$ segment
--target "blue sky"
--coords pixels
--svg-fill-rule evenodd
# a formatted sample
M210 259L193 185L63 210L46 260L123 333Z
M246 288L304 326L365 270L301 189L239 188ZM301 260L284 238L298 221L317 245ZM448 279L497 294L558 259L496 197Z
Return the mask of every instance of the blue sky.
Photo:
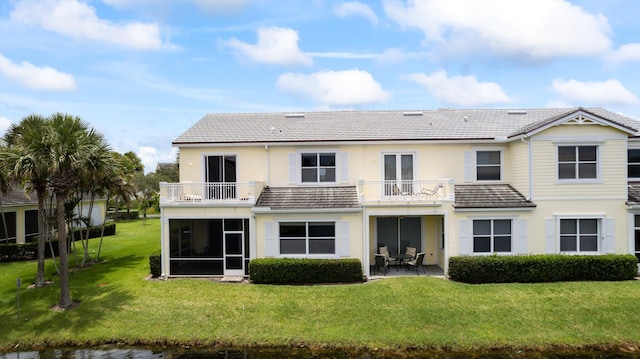
M47 116L58 111L80 116L105 135L115 151L135 151L150 171L158 161L172 161L176 156L170 142L209 112L287 112L353 109L362 110L460 108L511 108L597 106L640 119L640 3L636 0L391 0L369 1L299 0L3 0L0 4L0 132L33 112Z

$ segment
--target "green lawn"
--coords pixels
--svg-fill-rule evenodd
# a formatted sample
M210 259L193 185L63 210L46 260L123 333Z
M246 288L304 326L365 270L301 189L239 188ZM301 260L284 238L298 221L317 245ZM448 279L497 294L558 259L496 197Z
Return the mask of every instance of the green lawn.
M467 285L423 276L389 278L365 284L314 286L279 286L244 284L227 284L199 279L177 279L165 281L145 281L149 270L148 255L160 247L159 219L150 219L145 222L139 221L117 223L117 236L106 237L103 249L104 262L74 274L70 278L72 299L82 302L77 308L66 312L55 312L48 310L57 300L60 291L56 284L43 289L26 289L35 278L36 262L0 264L0 349L9 350L19 343L22 348L44 345L88 345L110 342L134 344L162 343L166 344L264 346L305 345L313 347L384 348L392 349L410 347L461 350L495 348L518 348L541 349L554 347L603 346L637 346L640 342L640 316L636 309L640 303L640 281L534 284ZM20 319L16 314L16 277L22 277ZM52 265L48 260L47 276L55 281Z

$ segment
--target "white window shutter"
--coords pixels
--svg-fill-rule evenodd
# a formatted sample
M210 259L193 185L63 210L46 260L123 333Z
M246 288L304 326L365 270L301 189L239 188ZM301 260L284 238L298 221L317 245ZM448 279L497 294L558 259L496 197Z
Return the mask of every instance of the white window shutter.
M548 254L556 253L555 227L555 219L546 219L545 222L545 249Z
M518 219L516 222L516 241L515 248L517 254L527 254L527 223L526 219Z
M297 153L290 153L289 156L289 184L293 184L297 183L298 175L298 167L297 163L298 155Z
M343 152L341 153L340 154L340 170L341 172L340 177L340 181L343 183L348 183L349 181L349 175L348 171L349 167L348 160L348 153L344 152Z
M475 162L473 158L474 151L465 151L464 154L464 182L472 182L475 180L474 175L474 168Z
M350 252L350 231L349 222L344 221L339 223L339 248L338 252L339 256L344 257L349 257L351 253Z
M265 254L264 252L265 257L274 257L275 255L275 242L274 227L274 223L272 222L265 222L265 232L264 236L265 242Z
M604 221L605 230L604 241L604 247L603 249L605 253L615 253L615 227L614 218L606 218Z
M463 219L459 221L459 255L471 255L473 251L472 250L472 246L470 232L470 225L471 221Z

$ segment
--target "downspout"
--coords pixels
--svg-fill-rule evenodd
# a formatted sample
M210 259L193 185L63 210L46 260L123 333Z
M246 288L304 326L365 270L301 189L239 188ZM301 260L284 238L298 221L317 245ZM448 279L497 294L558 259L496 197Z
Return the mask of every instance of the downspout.
M265 184L268 188L270 185L270 160L269 145L267 144L265 145L266 161L266 182Z
M533 197L533 173L532 162L533 162L532 145L531 140L528 141L527 142L523 136L520 140L524 143L528 145L528 195L527 200L531 201Z

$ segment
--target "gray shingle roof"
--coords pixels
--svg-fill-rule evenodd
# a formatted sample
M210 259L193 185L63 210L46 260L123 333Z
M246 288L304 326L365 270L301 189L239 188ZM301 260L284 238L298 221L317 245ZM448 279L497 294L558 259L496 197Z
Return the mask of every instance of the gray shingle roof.
M533 202L526 200L525 197L509 184L463 184L459 185L455 185L455 199L454 208L518 208L537 207Z
M37 195L35 191L29 194L20 188L15 187L8 192L8 193L0 195L3 206L19 206L27 204L37 204Z
M400 111L351 111L307 112L302 116L289 116L285 113L246 113L208 114L177 138L172 144L177 145L185 144L261 143L327 141L366 141L419 140L462 140L507 138L542 126L574 111L583 110L626 127L636 130L640 130L640 122L624 116L602 109L563 108L559 109L542 108L521 110L493 109L483 109L457 110L445 109L404 112Z
M342 186L340 187L266 187L262 192L255 206L256 207L269 207L273 210L294 209L325 209L348 208L360 208L357 198L356 186Z

